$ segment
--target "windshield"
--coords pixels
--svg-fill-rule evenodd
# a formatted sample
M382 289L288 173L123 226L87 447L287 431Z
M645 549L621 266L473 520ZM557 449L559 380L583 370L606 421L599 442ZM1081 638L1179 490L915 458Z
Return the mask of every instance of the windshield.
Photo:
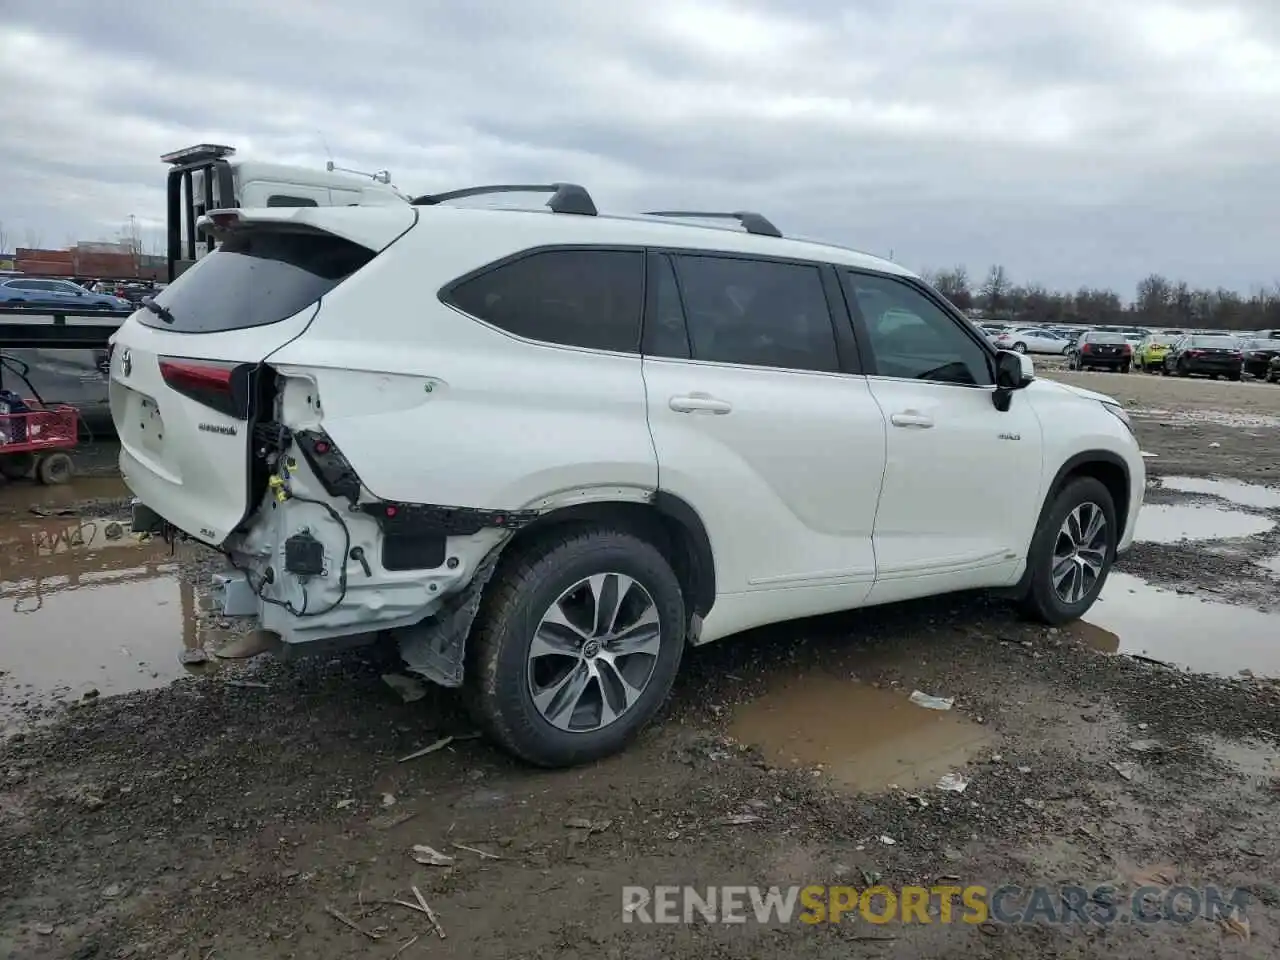
M1149 345L1167 347L1172 346L1179 338L1175 336L1156 336L1150 338Z
M1239 341L1232 337L1224 336L1197 336L1189 339L1189 345L1195 347L1225 349L1239 349L1240 345Z
M1264 338L1255 338L1247 341L1243 344L1244 348L1252 350L1280 350L1280 340Z

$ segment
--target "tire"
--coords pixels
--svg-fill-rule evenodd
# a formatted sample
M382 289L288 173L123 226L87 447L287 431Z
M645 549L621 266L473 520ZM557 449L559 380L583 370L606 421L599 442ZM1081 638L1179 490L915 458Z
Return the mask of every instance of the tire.
M1023 354L1027 353L1027 347L1025 343L1021 342L1016 342L1013 346L1013 350L1018 353Z
M41 457L37 464L36 471L39 482L46 485L60 485L69 482L74 475L74 465L69 455L62 452L56 452Z
M1179 363L1177 370L1178 376L1185 378L1190 377L1190 373L1185 364Z
M1068 357L1068 363L1067 363L1069 371L1075 371L1079 369L1078 363L1074 357Z
M518 758L542 767L565 767L589 762L619 751L656 715L669 693L681 661L686 633L685 605L680 583L658 548L634 535L610 529L576 528L570 533L553 535L503 559L487 591L468 645L467 700L473 717L491 739ZM565 626L576 615L581 625L593 618L580 615L594 608L589 578L603 578L606 597L611 579L616 596L619 575L634 582L624 593L625 611L632 611L649 601L658 618L653 654L640 652L618 658L620 670L634 686L647 676L638 696L629 705L615 696L612 705L623 708L612 722L590 729L574 714L547 719L558 703L554 695L540 708L533 693L539 677L530 665L533 642L545 616L557 612L561 624L551 636L577 653L539 656L539 671L550 671L544 690L553 690L581 668L594 670L582 684L576 703L585 705L596 724L602 718L605 689L602 677L618 678L618 667L608 668L607 646L598 659L584 660L581 653L593 642L583 631Z
M8 480L18 480L23 479L30 475L34 464L34 458L32 454L23 452L14 454L0 455L0 476Z
M1129 374L1131 369L1130 364L1126 363L1120 366L1120 372L1124 374Z
M1235 382L1240 382L1242 379L1242 373L1239 372L1228 375L1228 380Z
M1020 606L1026 616L1051 625L1060 625L1077 619L1087 612L1104 586L1114 560L1119 531L1117 527L1114 503L1108 489L1094 477L1081 477L1071 481L1048 503L1043 511L1028 553L1028 581ZM1083 591L1077 600L1071 601L1072 591L1055 589L1053 578L1055 554L1062 555L1067 543L1060 536L1068 518L1078 510L1088 516L1090 506L1102 512L1104 523L1100 537L1091 541L1089 554L1101 557L1100 572L1090 578L1083 575L1089 570L1083 562L1072 567L1084 579L1079 583Z

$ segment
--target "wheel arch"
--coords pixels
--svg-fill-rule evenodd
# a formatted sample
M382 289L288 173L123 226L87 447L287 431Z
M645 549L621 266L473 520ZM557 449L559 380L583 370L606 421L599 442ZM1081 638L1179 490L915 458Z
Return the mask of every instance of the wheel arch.
M716 594L715 563L709 536L699 513L684 499L664 491L655 491L645 501L605 499L569 504L548 510L520 529L504 547L504 552L517 551L546 535L549 531L566 526L605 526L629 532L651 543L662 552L675 573L685 595L689 615L705 618L713 606Z
M1099 449L1080 452L1067 459L1059 468L1048 488L1042 508L1042 514L1069 482L1080 477L1092 477L1102 483L1111 495L1116 513L1117 523L1121 532L1126 529L1131 506L1130 475L1128 466L1120 455L1108 450Z

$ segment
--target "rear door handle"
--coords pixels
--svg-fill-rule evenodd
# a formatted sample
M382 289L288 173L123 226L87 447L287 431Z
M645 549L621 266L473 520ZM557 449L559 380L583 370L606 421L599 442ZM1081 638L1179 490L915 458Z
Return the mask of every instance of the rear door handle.
M710 413L718 415L723 415L731 412L732 406L729 402L715 398L705 394L693 394L681 396L670 397L669 404L670 409L679 413Z
M891 422L894 426L906 428L928 429L934 427L934 422L931 417L914 411L904 411L904 412L892 414L890 418Z

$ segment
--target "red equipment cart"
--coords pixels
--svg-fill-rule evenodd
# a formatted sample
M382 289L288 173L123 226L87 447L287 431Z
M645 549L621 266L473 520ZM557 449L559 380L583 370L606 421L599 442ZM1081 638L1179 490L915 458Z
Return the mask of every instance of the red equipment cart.
M26 398L7 390L0 390L0 475L7 479L18 479L28 476L33 470L37 479L44 484L61 484L70 480L74 472L72 459L67 452L77 446L79 431L78 412L74 407L63 404L46 404L40 397ZM5 365L27 382L25 365L11 357L0 356Z

